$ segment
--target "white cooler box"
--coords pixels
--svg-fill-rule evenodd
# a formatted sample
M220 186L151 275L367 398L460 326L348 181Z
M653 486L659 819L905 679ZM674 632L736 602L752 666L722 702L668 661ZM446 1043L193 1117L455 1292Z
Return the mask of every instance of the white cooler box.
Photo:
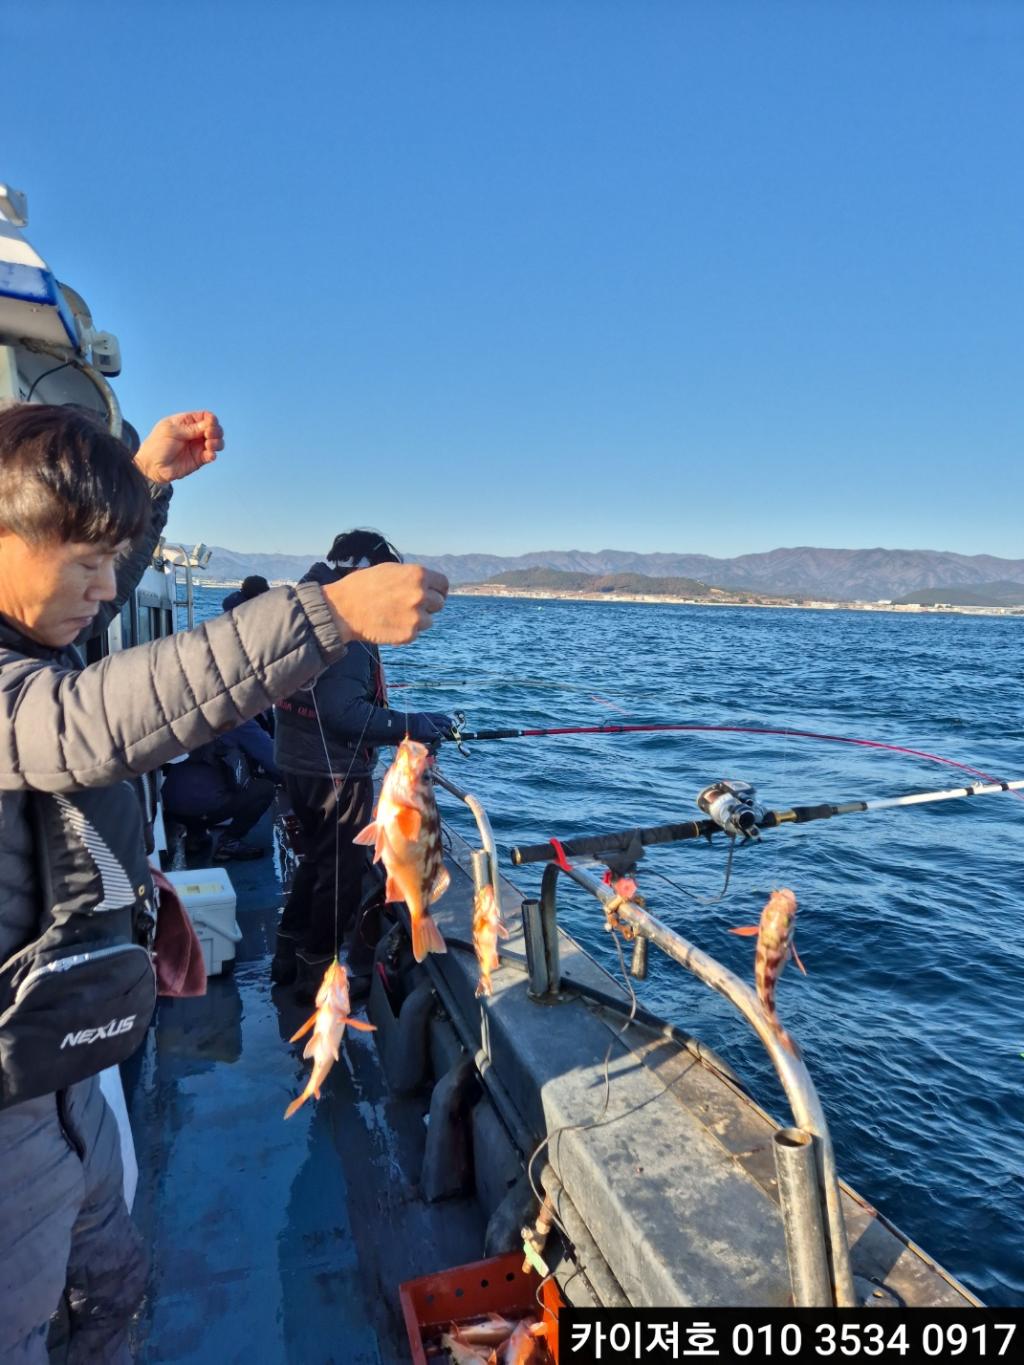
M208 976L220 975L226 963L234 961L236 945L242 938L236 919L236 895L226 869L216 867L169 872L165 874L174 887L191 920L200 943Z

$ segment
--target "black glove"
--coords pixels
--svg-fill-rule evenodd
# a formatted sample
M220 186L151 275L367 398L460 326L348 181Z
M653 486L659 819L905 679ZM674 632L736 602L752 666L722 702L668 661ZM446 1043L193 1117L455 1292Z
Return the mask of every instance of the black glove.
M411 739L428 744L445 739L452 739L454 723L451 717L443 713L411 713L408 717L408 732Z

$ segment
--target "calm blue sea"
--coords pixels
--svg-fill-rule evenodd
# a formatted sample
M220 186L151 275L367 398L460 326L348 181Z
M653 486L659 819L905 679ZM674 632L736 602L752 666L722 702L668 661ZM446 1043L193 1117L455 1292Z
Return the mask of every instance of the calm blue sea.
M779 992L779 1013L800 1042L829 1118L842 1176L989 1303L1024 1304L1024 894L1024 800L1004 795L845 818L768 833L762 844L737 850L729 896L714 906L697 903L722 889L725 845L690 844L649 850L638 879L654 913L747 978L752 975L752 941L728 934L729 926L755 922L771 887L789 885L801 902L798 942L809 976L787 970ZM466 712L470 727L682 721L803 728L874 739L941 754L1001 777L1024 777L1024 714L1021 671L1024 619L452 598L433 629L407 649L386 651L388 670L394 706ZM750 780L767 806L863 798L961 783L955 770L894 753L778 737L672 734L522 740L474 745L469 759L446 749L442 767L488 808L500 846L694 817L696 792L722 775ZM707 1040L731 1061L769 1111L785 1118L785 1102L756 1039L720 998L652 951L650 979L636 987L641 1004ZM618 969L596 902L564 889L566 926L604 963ZM513 879L530 895L539 887L539 872L517 869ZM462 809L441 792L443 813L468 832ZM659 880L659 872L679 883L691 897Z

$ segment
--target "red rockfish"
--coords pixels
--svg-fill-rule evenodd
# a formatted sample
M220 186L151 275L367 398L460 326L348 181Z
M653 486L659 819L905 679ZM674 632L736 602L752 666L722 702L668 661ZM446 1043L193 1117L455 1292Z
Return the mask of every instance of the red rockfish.
M341 1040L346 1026L366 1031L373 1031L375 1026L351 1017L347 971L336 957L327 969L316 997L317 1012L289 1039L294 1043L312 1028L313 1034L303 1052L304 1059L313 1058L312 1072L305 1090L286 1109L284 1117L289 1119L311 1095L320 1098L320 1089L330 1069L338 1059Z
M503 922L493 886L489 883L476 892L474 903L473 941L480 969L480 978L475 992L477 996L492 994L491 974L500 964L497 944L499 938L509 938L509 933Z
M413 954L417 962L423 961L429 952L443 953L447 951L441 933L427 908L447 890L450 879L443 862L440 819L429 774L432 759L426 746L407 738L401 742L393 762L383 780L374 821L356 836L354 843L375 846L374 861L383 861L387 873L386 900L404 900L410 913Z
M806 975L806 970L796 951L794 942L797 899L792 890L780 889L772 892L762 912L759 925L734 928L729 931L742 936L758 934L755 958L755 982L757 994L773 1027L789 1050L796 1053L796 1045L782 1026L775 1009L775 993L778 980L787 961L792 957L801 971Z

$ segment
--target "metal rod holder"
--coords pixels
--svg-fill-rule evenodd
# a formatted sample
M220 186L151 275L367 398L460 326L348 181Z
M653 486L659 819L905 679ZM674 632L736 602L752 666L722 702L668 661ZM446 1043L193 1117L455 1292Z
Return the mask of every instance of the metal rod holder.
M802 1129L790 1128L776 1131L772 1139L794 1307L830 1307L833 1303L825 1241L815 1139Z
M648 974L649 942L643 935L637 935L634 944L630 968L630 975L637 980L646 980Z
M528 993L531 998L542 1001L551 995L551 982L549 977L547 956L544 949L544 936L540 902L535 899L524 899L521 908L522 923L525 942L528 976Z

